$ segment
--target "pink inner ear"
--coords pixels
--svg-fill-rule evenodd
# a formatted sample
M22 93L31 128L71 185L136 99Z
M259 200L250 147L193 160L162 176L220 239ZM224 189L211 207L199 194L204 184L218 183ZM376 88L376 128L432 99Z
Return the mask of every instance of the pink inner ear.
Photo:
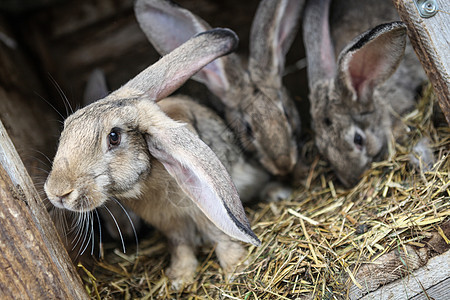
M226 62L226 58L218 58L207 65L196 74L192 78L196 80L205 84L216 96L220 97L224 97L226 92L230 89L229 84L223 64L227 63Z
M208 216L209 216L214 223L222 221L221 211L223 208L217 195L208 183L208 180L201 180L208 178L200 171L205 171L200 168L198 174L195 170L199 167L194 164L188 167L189 161L187 157L185 162L183 164L183 159L180 159L161 149L153 148L150 145L149 149L153 156L159 160L170 174L174 177L180 186L202 210Z
M386 69L383 65L383 58L379 51L375 51L371 49L366 51L357 51L351 56L348 68L349 75L353 89L357 92L358 97L361 97L367 89L367 88L372 89L376 85L379 78L383 76L382 72Z
M230 236L245 242L259 245L259 241L252 231L239 198L237 191L228 173L210 148L186 128L178 126L170 129L161 127L146 136L147 144L150 152L157 160L161 162L169 173L177 182L181 188L217 227Z
M161 161L170 174L175 178L180 186L182 186L185 191L188 191L188 194L195 199L200 199L203 206L209 206L209 203L207 201L203 201L203 199L210 199L213 197L217 197L210 190L206 184L190 169L183 165L179 162L174 160L174 158L167 155L165 160L161 159Z

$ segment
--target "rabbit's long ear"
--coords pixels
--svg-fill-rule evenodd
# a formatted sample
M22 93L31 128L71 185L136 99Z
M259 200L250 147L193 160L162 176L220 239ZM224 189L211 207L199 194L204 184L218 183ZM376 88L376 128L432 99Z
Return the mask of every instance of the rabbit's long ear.
M135 3L135 11L136 17L141 28L154 47L160 54L165 55L183 43L196 34L211 29L210 25L203 20L186 9L169 0L137 0ZM215 60L206 66L192 78L205 84L215 93L219 95L229 88L229 83L224 70L225 58Z
M101 69L95 69L90 75L87 82L83 97L83 106L86 106L95 101L101 99L105 97L109 94L105 76Z
M232 237L259 246L259 241L251 229L236 189L228 173L225 168L211 149L185 126L172 120L163 113L153 102L144 99L138 103L139 119L138 123L141 131L145 133L148 148L152 156L162 163L170 175L174 177L182 189L217 227Z
M154 64L143 71L119 89L112 94L112 96L125 98L138 97L145 93L152 99L157 101L166 97L176 90L187 80L206 65L215 59L231 52L237 47L238 39L235 33L229 29L221 28L217 28L196 35L163 57Z
M281 86L281 78L284 70L285 60L285 56L293 41L299 25L299 21L300 13L305 0L262 0L259 5L253 21L251 30L249 68L253 80L257 82L263 82L270 85Z
M352 41L341 53L338 60L338 72L336 80L336 86L343 92L347 92L347 98L364 103L370 101L374 88L388 79L396 70L403 57L406 43L406 26L401 22L394 22L380 25L364 33Z
M315 83L321 80L333 78L336 71L336 64L334 52L334 49L331 38L329 24L329 9L331 0L307 0L304 11L303 18L303 36L306 53L307 63L307 71L309 86L311 90Z

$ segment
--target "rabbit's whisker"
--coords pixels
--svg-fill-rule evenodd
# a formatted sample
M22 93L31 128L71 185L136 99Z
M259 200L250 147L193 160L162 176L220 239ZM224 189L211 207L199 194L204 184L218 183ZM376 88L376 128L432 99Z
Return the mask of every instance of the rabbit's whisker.
M116 198L112 197L111 197L120 207L122 209L126 216L129 221L132 228L135 239L136 247L136 256L138 256L138 251L139 243L137 233L135 229L135 227L130 216L128 212L124 207Z
M66 119L65 118L61 112L53 105L46 99L42 96L40 95L36 92L34 93L40 98L54 110L62 119ZM63 124L63 122L61 121L57 121L61 124Z
M39 170L48 175L50 172L47 170L43 168L37 167L33 169L38 170ZM42 182L45 183L45 180Z
M72 249L73 250L77 247L80 242L81 242L80 248L84 245L85 239L86 238L83 239L84 234L85 236L86 220L86 212L83 207L80 213L76 226L77 228L77 233L74 239L76 239L76 243L74 245Z
M57 82L50 73L49 76L49 77L52 83L57 90L62 100L66 110L66 115L69 115L69 111L72 115L74 112L74 111L67 97ZM70 107L70 112L69 110Z
M94 223L94 219L93 214L94 214L91 210L90 214L91 218L91 242L92 246L91 249L91 256L92 256L94 252L95 240L95 236Z
M67 220L67 216L65 212L61 210L58 210L59 220L60 218L60 223L62 223L63 232L65 240L66 240L66 245L68 242L68 236L70 228Z
M101 255L102 253L102 236L101 223L100 219L97 209L97 207L94 211L98 222L99 236L99 258L103 255Z
M46 162L36 156L37 155L31 154L27 154L22 156L24 160L30 159L30 158L38 162L42 165L48 168L51 166ZM47 175L50 172L46 170ZM18 150L19 153L23 151ZM44 170L43 168L42 170Z
M88 235L89 231L89 212L83 209L83 222L82 241L78 252L78 256L82 255L84 253L84 249L82 252L83 247L85 247L85 243L89 243Z
M51 166L52 162L52 161L46 154L39 150L35 149L31 149L31 151L35 152L42 155L49 163Z
M92 212L90 211L91 212L86 212L86 231L84 237L84 239L82 245L86 244L85 245L83 249L79 255L82 256L87 249L92 238L92 244L94 244L93 241L94 236L93 227L93 223Z
M53 207L50 211L51 218L57 228L61 228L63 236L60 237L63 238L64 238L67 244L67 225L66 216L64 213L64 211L55 207ZM46 202L46 204L51 204L50 202Z
M118 231L121 241L123 248L123 253L126 253L125 245L121 230L120 231L120 226L119 226L117 221L113 214L112 213L107 206L103 206L111 216L118 230Z
M83 230L82 221L84 216L83 213L79 213L76 221L74 225L73 223L72 229L76 230L75 231L75 235L71 242L72 242L73 246L71 250L73 251L75 249L79 242L80 242Z

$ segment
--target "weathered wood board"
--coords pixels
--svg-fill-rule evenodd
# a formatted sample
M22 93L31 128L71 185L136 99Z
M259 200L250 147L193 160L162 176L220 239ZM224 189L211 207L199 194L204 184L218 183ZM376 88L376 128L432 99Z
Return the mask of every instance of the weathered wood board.
M377 299L388 299L392 300L409 299L419 300L426 299L450 299L450 251L444 252L444 254L431 258L425 266L418 269L407 276L401 279L390 283L369 294L364 297L360 298L362 300Z
M450 125L450 1L446 0L435 0L438 6L436 14L428 18L420 16L418 9L413 1L420 2L416 0L393 0L396 7L402 20L408 27L408 34L412 44L433 86L438 97L440 106ZM425 1L429 3L434 1Z
M89 299L80 279L68 255L44 206L35 189L33 184L2 123L0 122L0 255L0 299Z
M87 296L80 279L62 244L46 209L29 175L31 171L34 180L42 183L46 175L45 164L50 167L45 157L50 156L56 142L58 127L57 118L49 105L39 97L45 97L45 92L31 62L24 54L12 31L0 16L0 32L2 36L0 42L0 241L0 299L86 299ZM19 147L22 157L16 152Z

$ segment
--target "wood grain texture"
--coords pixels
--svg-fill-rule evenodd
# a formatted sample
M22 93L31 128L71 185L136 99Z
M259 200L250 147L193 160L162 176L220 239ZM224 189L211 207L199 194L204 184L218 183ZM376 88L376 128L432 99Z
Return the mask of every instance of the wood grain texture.
M448 277L448 278L430 287L426 292L427 293L423 292L409 299L414 300L429 300L430 298L431 297L435 299L448 299L449 297L450 285L450 277Z
M61 242L54 226L41 200L38 195L28 174L11 141L8 136L2 123L0 122L0 269L0 299L89 299L80 279Z
M439 10L437 14L430 18L421 18L413 0L393 0L396 7L402 20L408 27L408 34L412 44L436 92L440 106L450 125L450 1L446 0L436 0L439 6Z
M402 299L412 299L416 300L421 299L450 299L450 250L440 255L432 258L431 258L425 266L418 269L406 277L388 284L371 293L359 299L365 300L374 299L376 300L381 299L399 300Z

